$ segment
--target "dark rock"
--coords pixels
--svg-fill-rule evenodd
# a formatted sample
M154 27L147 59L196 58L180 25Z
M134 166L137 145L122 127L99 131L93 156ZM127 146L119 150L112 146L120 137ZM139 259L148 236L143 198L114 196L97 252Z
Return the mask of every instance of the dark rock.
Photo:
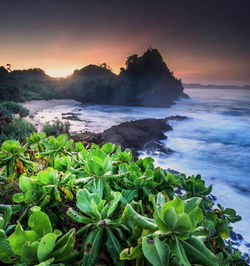
M168 118L170 120L178 119L176 120L183 120L187 117L175 116L177 117L173 117L161 119L145 119L127 122L122 123L118 125L112 127L106 130L102 133L97 134L92 132L87 132L79 133L75 135L71 136L75 141L81 141L88 144L97 143L95 144L101 145L107 142L111 142L117 145L120 145L122 149L130 148L136 155L138 151L146 149L148 153L149 152L161 152L165 154L169 154L174 151L166 147L161 143L159 141L168 137L163 133L173 129L167 122Z
M185 116L175 115L176 116L171 116L166 118L167 121L182 121L187 119L189 118Z
M167 147L162 143L158 141L154 140L151 140L144 145L143 150L147 152L149 154L155 155L159 155L163 154L168 155L174 152L173 150Z
M89 146L93 144L97 144L99 145L104 142L103 141L101 134L98 134L93 132L85 131L86 132L79 133L75 135L74 135L69 136L76 142L82 142L85 146Z
M62 113L62 116L74 115L78 116L82 114L80 113L68 112L66 113Z
M166 119L144 119L122 123L120 125L114 126L109 129L105 130L102 134L104 142L111 142L115 144L119 145L124 149L129 148L135 151L141 150L145 147L143 146L150 141L158 141L167 137L164 134L165 131L173 130L171 126L167 124Z
M207 196L208 199L212 201L215 201L217 198L213 195L211 194Z
M238 234L233 231L231 231L230 234L230 238L234 241L239 241L243 240L243 238L241 234Z
M168 168L167 171L173 174L180 174L180 172L176 170ZM183 194L183 193L182 192L182 194Z
M250 248L250 243L246 243L245 246L249 248Z
M65 120L78 121L83 121L76 115L71 115L69 116L64 116L61 118Z

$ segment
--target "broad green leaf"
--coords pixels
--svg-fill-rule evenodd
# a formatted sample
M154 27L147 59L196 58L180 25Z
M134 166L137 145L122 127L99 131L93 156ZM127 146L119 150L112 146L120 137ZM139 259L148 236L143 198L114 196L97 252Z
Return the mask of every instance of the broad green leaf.
M148 169L147 169L145 173L145 175L147 178L148 179L153 179L154 175L154 172L152 170Z
M174 208L172 207L168 209L167 209L164 214L164 222L167 226L168 227L172 229L170 230L174 230L178 219L177 216L177 215Z
M132 153L130 149L126 149L125 151L120 153L120 160L124 162L131 162L133 157Z
M15 203L21 203L25 201L25 198L24 193L18 193L14 194L12 198Z
M138 244L136 247L130 247L123 250L120 254L120 260L133 260L139 257L142 257L143 255L142 248L142 244Z
M51 258L47 260L36 265L37 266L47 266L51 265L54 261L54 258Z
M109 154L113 152L114 152L114 151L116 147L115 145L109 142L105 144L104 144L101 149L103 151L107 154Z
M226 221L223 221L219 223L218 226L218 231L220 236L225 239L229 238L229 227Z
M48 256L55 259L55 261L62 261L67 258L72 251L74 246L75 240L74 236L75 232L75 230L74 228L70 230L64 235L59 239L55 245L53 253L52 253Z
M164 207L165 202L165 198L163 194L162 193L158 193L157 198L155 203L155 197L151 195L150 194L149 199L152 203L155 210L153 216L158 227L160 231L164 232L165 233L169 232L170 230L166 223L165 223L163 218L161 216L161 210L163 205Z
M37 252L37 255L39 262L42 262L53 250L55 246L55 243L57 239L61 234L61 231L57 230L56 229L53 233L49 233L42 237L42 238L39 244Z
M193 227L192 228L192 224L189 217L186 213L182 213L178 218L176 223L174 227L174 230L180 232L178 233L182 233L191 232Z
M184 209L185 213L189 214L194 209L198 207L202 200L203 199L198 197L194 197L183 201L184 203Z
M15 232L9 237L9 241L11 248L15 254L20 255L22 254L23 245L27 242L29 241L32 242L38 240L40 236L39 235L37 232L33 231L24 231L21 225L18 223L15 229Z
M90 232L84 243L83 250L83 256L81 265L85 265L92 266L96 265L96 262L99 257L102 243L102 238L103 232L101 227Z
M91 189L91 191L99 195L100 198L103 198L103 193L105 185L103 180L99 178L100 179L95 180Z
M151 264L155 266L165 266L169 265L170 254L170 250L167 244L166 244L157 237L155 238L151 235L152 236L148 235L149 236L144 237L142 243L142 247L143 253L144 255Z
M98 218L99 216L93 208L91 204L92 199L95 203L95 204L99 204L100 200L100 197L95 193L88 193L90 192L86 189L82 189L78 191L76 196L77 198L77 202L76 204L79 209L83 212L90 216L94 216L94 217Z
M32 264L34 265L37 264L38 261L37 256L37 251L39 243L40 242L36 241L32 243L30 242L25 242L22 248L21 259L24 262L29 265Z
M47 168L46 171L40 171L37 176L37 178L41 183L45 185L50 184L56 184L58 180L57 179L57 172L52 168Z
M98 210L97 204L95 203L94 199L92 199L90 204L91 204L92 209L93 213L97 218L97 220L100 220L98 221L102 220L102 217L99 211Z
M184 204L182 200L180 198L176 197L174 200L170 201L169 201L166 203L164 205L161 210L161 214L162 218L165 217L165 212L169 209L173 207L177 215L181 215L179 214L183 213L184 209Z
M15 255L14 254L9 243L6 239L0 237L0 262L2 262L8 264L12 263L15 261L11 258Z
M19 185L20 189L24 192L28 192L28 191L32 190L33 186L32 185L32 180L31 178L24 175L22 175L19 179Z
M89 161L88 159L87 166L88 170L89 168L89 173L93 175L99 176L103 176L105 172L104 171L101 165L97 162L92 159L90 159Z
M115 265L125 265L124 262L120 260L120 253L121 253L123 249L121 245L115 236L110 229L107 228L107 236L108 234L106 245L110 255L112 258Z
M78 142L75 144L75 148L76 152L80 152L81 151L86 150L82 142Z
M126 203L130 203L131 201L136 199L138 196L138 191L134 189L128 190L124 190L126 189L122 190L122 197L121 201L126 204Z
M150 164L154 162L154 159L150 157L147 157L143 159L143 161L142 165L145 170L147 170Z
M67 215L73 220L80 223L88 224L93 222L94 221L89 218L85 216L71 208L69 208L67 212Z
M190 239L184 240L180 240L183 246L190 261L191 262L194 264L200 264L206 266L215 266L219 265L216 256L196 237L191 237Z
M44 213L39 210L41 209L36 206L31 209L33 213L31 215L28 221L28 224L32 230L36 231L41 237L47 234L52 232L52 227L48 216Z
M130 204L127 204L126 208L125 206L125 213L126 213L133 219L135 224L139 226L141 228L152 231L156 231L158 228L154 220L143 216L139 214L134 210Z
M180 241L175 237L170 243L171 256L175 263L174 265L179 265L192 266L187 258L185 251Z
M114 198L111 202L108 208L107 215L107 217L110 217L115 210L118 205L119 201L121 200L122 196L120 192L112 192L112 194Z
M189 216L193 226L193 230L197 225L197 224L201 222L203 219L203 214L202 210L198 207L194 208L189 214Z

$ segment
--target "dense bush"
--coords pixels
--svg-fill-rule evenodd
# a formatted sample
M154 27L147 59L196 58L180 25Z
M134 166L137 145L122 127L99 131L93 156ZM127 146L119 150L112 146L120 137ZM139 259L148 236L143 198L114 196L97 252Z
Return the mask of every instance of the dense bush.
M36 131L35 127L30 123L22 119L22 117L24 117L28 115L29 114L29 110L25 108L21 105L11 101L7 101L0 104L0 143L8 139L14 139L22 141L22 142L25 141L25 138L35 131Z
M2 106L7 108L8 110L14 114L19 114L21 118L22 117L25 117L29 115L29 110L21 105L15 102L11 101L6 101L2 103Z
M22 70L7 71L3 66L0 66L0 100L22 101L35 100L56 98L57 94L55 90L57 82L45 74L43 70L35 68L32 69Z
M27 121L20 118L15 118L11 123L11 124L3 126L1 135L0 136L0 142L1 144L4 140L11 139L18 140L22 142L25 141L26 137L36 131L35 126L30 123Z
M60 134L69 133L70 125L69 121L63 122L57 119L54 123L50 124L51 123L46 123L43 127L43 132L45 132L47 136L59 136Z
M13 195L13 205L0 205L0 261L7 264L23 263L20 265L64 265L168 265L245 265L240 252L232 250L230 239L227 247L224 241L232 229L231 224L241 219L233 209L213 206L214 202L208 198L213 186L206 187L200 176L187 177L182 174L175 175L154 166L152 158L148 157L134 161L130 150L121 151L121 147L108 143L100 147L94 144L87 150L81 142L75 143L65 135L46 138L44 133L34 134L27 139L27 143L23 145L16 141L7 141L1 145L0 160L2 186L9 186L15 180L19 182L19 191ZM2 197L2 202L8 200Z

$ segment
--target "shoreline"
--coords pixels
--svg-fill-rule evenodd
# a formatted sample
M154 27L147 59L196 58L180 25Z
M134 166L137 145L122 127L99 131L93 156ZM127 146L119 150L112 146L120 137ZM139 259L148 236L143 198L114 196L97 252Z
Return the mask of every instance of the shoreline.
M52 99L48 100L37 100L27 101L19 104L21 104L21 105L29 110L29 116L24 118L26 120L32 124L34 125L38 132L43 128L44 124L38 119L40 118L35 117L38 113L39 112L47 109L50 108L68 104L77 105L81 104L81 102L79 102L73 99Z
M130 148L137 157L140 151L144 150L152 155L161 154L161 153L166 155L170 154L174 151L163 144L160 141L168 137L164 133L173 129L169 124L169 121L179 121L186 120L187 116L181 116L177 115L163 118L153 118L135 119L117 124L109 127L102 132L96 132L90 128L84 128L84 130L76 131L72 130L69 132L69 136L76 141L80 141L88 145L94 143L101 145L107 142L111 142L119 146L123 149ZM41 131L45 124L42 120L43 119L42 112L55 107L56 118L54 116L52 122L57 118L62 121L66 119L72 123L75 121L84 121L78 118L78 113L70 112L62 113L61 110L57 113L56 107L65 105L71 108L80 104L81 103L72 99L54 99L50 100L35 100L23 103L22 105L30 110L30 115L25 119L34 125L38 131ZM51 118L48 114L47 117ZM63 115L69 115L66 117Z

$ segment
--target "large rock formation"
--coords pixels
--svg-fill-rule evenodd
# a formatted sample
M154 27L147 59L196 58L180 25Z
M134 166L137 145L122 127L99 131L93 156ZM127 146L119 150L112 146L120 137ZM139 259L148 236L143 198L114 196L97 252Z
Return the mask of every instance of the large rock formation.
M76 70L71 77L70 77L65 81L64 92L68 97L72 97L86 103L91 103L119 105L147 106L154 107L168 107L174 103L178 98L186 96L183 92L183 87L181 81L175 78L173 74L168 68L158 50L149 48L140 58L137 54L128 57L126 64L126 68L121 68L121 72L118 76L113 73L109 67L105 64L98 66L94 65L90 65L80 70Z
M164 132L171 130L173 129L168 123L168 121L175 120L181 121L187 119L187 117L176 115L178 116L173 116L162 119L155 119L151 118L125 122L115 126L113 126L102 133L97 134L90 132L85 132L81 133L71 136L76 142L79 141L83 142L86 145L96 144L103 145L104 143L111 142L117 145L120 145L122 149L130 148L136 155L138 151L145 150L150 153L152 152L163 153L167 154L172 152L172 150L162 144L160 140L167 138Z
M158 50L149 48L140 58L137 54L128 57L126 64L126 69L121 69L120 78L120 85L118 90L116 91L118 95L122 95L121 101L125 104L129 102L134 105L158 107L167 107L174 103L179 97L184 96L182 82L174 77L173 72L170 71L163 59Z

